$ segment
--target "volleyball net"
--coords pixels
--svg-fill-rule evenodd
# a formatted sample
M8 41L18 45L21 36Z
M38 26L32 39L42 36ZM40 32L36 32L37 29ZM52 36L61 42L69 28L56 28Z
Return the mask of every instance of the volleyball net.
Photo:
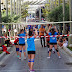
M50 35L46 36L48 35L43 36L39 36L39 35L36 37L54 37L67 36L72 36L72 27L71 29L72 25L72 21L68 21L58 22L50 22L44 21L40 22L28 22L14 23L0 23L1 27L2 25L2 36L1 34L0 38L15 38L15 37L20 38L28 38L26 37L19 37L14 35L20 31L20 29L24 29L25 26L26 29L28 34L29 28L30 27L35 27L39 33L40 24L41 25L43 25L45 29L48 27L50 26L48 25L56 26L56 27L58 31L58 35L56 35L48 36ZM3 35L3 34L6 33L9 35L6 37ZM0 28L0 30L1 30L1 29ZM63 34L63 32L64 32L64 33Z

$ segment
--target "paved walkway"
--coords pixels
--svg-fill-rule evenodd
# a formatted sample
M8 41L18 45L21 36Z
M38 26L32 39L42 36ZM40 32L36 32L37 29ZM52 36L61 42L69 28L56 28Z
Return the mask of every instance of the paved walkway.
M63 49L60 49L60 52L62 59L58 59L58 57L56 53L54 55L52 52L51 59L47 59L48 53L47 52L47 48L41 48L40 41L38 40L35 41L36 47L36 54L34 68L36 71L37 72L72 72L72 65L66 65L67 62L70 62L71 58ZM15 47L11 50L13 51L9 56L8 54L8 58L6 57L7 58L3 64L4 65L6 65L4 67L0 67L0 72L29 72L28 70L28 66L27 62L28 64L28 59L26 60L23 59L23 53L22 56L22 60L20 60L16 57L15 48Z

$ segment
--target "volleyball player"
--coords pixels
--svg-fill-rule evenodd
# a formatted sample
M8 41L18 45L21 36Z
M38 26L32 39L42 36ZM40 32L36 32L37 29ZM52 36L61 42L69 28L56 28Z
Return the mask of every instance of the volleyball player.
M33 27L33 29L35 29L36 34L34 37L33 34L31 30L29 30L29 35L28 33L29 37L28 39L27 37L27 41L28 47L27 46L28 58L29 59L28 62L29 70L30 72L34 72L33 68L35 55L36 51L35 46L35 42L34 41L37 35L38 35L37 30L36 28Z
M19 58L19 47L18 43L19 39L17 39L19 38L15 39L14 44L16 48L17 57Z
M57 47L57 38L54 36L54 37L50 37L50 42L49 40L50 46L49 55L50 56L46 58L50 58L51 54L51 52L54 44L54 46L56 51L59 57L60 58L61 58L59 52L58 48ZM48 33L50 36L54 35L57 35L58 33L58 32L57 30L55 25L54 28L53 27L52 29L50 25L48 32ZM51 32L49 32L50 30L51 29Z
M25 38L20 38L19 39L19 50L20 48L19 52L20 56L19 59L21 59L22 47L23 49L24 55L24 59L26 59L26 55L25 44ZM22 37L22 36L25 37L26 34L25 34L23 29L21 29L19 35L17 36Z

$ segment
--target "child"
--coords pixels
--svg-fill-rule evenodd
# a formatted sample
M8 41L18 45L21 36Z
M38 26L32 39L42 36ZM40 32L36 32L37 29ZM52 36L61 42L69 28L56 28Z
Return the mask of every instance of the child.
M30 72L34 71L33 68L34 63L35 53L36 49L35 51L35 45L34 41L38 34L37 31L36 27L35 29L33 26L33 30L34 28L36 32L36 35L34 37L32 31L29 31L29 38L27 38L27 42L28 46L27 48L28 56L29 59L28 64L30 71Z
M17 39L19 38L15 39L14 44L16 48L17 57L19 57L19 47L18 43L19 39Z

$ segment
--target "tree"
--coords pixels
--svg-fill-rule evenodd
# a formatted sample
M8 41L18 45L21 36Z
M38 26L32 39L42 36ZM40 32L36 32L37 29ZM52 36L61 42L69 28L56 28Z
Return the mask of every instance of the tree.
M63 21L63 9L62 5L52 10L48 15L48 20L52 21L57 22ZM65 21L69 21L69 5L67 3L65 6Z
M28 10L27 9L28 5L22 5L21 13L21 17L24 18L26 18L28 15Z

